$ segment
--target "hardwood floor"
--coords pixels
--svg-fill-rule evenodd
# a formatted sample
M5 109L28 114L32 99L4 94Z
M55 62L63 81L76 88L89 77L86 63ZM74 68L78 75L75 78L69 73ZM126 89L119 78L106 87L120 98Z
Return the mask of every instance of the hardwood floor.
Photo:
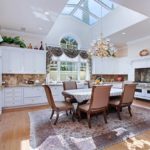
M29 148L29 123L28 112L33 111L35 111L41 109L45 109L49 107L47 106L41 106L43 107L28 108L16 110L5 110L2 116L0 123L0 150L28 150ZM143 133L142 134L127 140L127 141L122 142L111 146L106 148L106 150L150 150L150 131L147 131ZM135 100L134 103L135 105L139 105L145 107L149 107L150 109L150 102Z

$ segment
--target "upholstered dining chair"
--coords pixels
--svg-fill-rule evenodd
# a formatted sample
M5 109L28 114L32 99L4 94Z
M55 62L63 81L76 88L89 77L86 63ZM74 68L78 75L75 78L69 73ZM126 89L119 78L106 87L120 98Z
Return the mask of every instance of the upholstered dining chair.
M123 93L121 97L116 99L111 99L109 102L109 106L111 107L115 107L117 111L118 117L121 121L120 111L122 110L122 107L128 107L128 109L130 116L132 116L131 109L131 105L133 101L134 97L135 90L136 88L136 84L125 84L124 86Z
M63 84L63 88L64 90L68 90L77 89L77 85L76 81L64 81ZM77 102L75 98L71 96L68 96L64 95L65 100L66 102L75 103Z
M110 85L108 86L92 86L92 93L90 103L87 103L79 106L77 112L78 110L79 122L81 117L80 113L83 112L85 112L87 114L88 124L89 128L91 128L91 121L90 121L92 113L93 114L97 114L101 112L103 112L104 119L105 123L107 123L106 114L107 109L109 100L111 86Z
M55 111L57 114L56 119L54 123L55 126L57 122L59 117L59 112L63 111L67 111L69 110L73 112L72 117L73 122L74 120L74 111L75 113L73 105L71 103L67 103L66 101L59 102L55 102L52 95L52 92L49 86L47 85L43 85L43 86L45 90L48 102L52 110L52 112L50 118L51 120L54 114Z

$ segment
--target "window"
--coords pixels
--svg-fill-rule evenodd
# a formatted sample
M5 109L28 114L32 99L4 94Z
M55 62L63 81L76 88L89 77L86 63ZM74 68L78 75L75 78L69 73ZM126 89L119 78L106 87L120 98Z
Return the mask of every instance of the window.
M58 62L56 61L52 61L50 64L49 68L50 78L52 80L56 81L57 80L58 68Z
M78 49L78 45L77 41L73 38L69 36L65 36L67 37L62 38L60 42L61 48L72 49Z
M86 78L86 76L87 64L82 62L80 65L80 80L85 80Z
M74 80L78 80L78 68L77 70L78 66L78 63L76 62L66 62L64 61L60 63L60 79L61 81L70 79Z
M62 14L66 15L70 15L85 23L89 25L92 25L98 21L101 17L101 6L102 8L102 17L104 17L105 16L115 8L118 6L110 0L68 0L68 1L62 12Z
M47 77L47 80L50 81L63 81L71 79L74 80L78 81L82 80L86 80L88 76L88 69L87 65L88 67L88 63L85 59L83 63L79 58L79 61L76 61L74 62L70 60L66 60L68 61L57 59L59 60L56 60L52 61L50 65L49 66L49 73Z

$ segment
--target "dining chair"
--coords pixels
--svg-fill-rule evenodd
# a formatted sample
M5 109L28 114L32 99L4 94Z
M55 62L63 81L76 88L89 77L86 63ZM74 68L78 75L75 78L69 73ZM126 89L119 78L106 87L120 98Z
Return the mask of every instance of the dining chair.
M109 106L111 107L115 107L118 115L118 117L121 121L120 111L121 111L123 107L128 107L128 109L130 116L132 116L131 109L131 105L133 101L134 97L135 90L136 88L136 84L126 84L124 85L123 94L121 95L122 96L116 99L111 99L109 102Z
M64 81L63 84L63 89L66 90L70 90L77 89L77 85L76 81ZM77 101L74 97L70 96L66 95L68 96L64 95L65 101L68 102L72 103L76 103Z
M111 86L110 85L108 86L94 86L96 85L92 86L92 93L90 101L90 103L88 103L81 105L78 107L78 111L76 112L78 112L79 120L80 121L81 116L81 112L83 112L87 114L88 124L89 128L91 128L91 116L92 114L96 114L96 115L101 112L103 112L104 120L106 124L107 122L106 113L108 105L110 93Z
M55 111L57 115L56 117L56 121L55 119L54 125L56 125L57 122L59 117L59 112L63 111L67 111L69 110L73 112L72 117L73 122L74 120L74 111L75 113L73 105L70 103L65 102L67 101L63 101L55 102L52 95L52 92L49 86L47 85L43 85L43 86L45 90L48 102L52 110L52 112L50 118L51 120L54 114Z
M87 81L88 85L88 88L93 88L91 87L95 84L94 83L93 81Z

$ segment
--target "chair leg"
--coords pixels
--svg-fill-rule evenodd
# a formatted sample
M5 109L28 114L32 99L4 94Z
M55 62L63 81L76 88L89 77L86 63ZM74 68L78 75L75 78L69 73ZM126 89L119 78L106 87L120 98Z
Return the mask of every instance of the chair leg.
M75 112L74 108L70 109L72 110L72 120L74 123L75 119Z
M120 107L116 107L117 112L118 116L118 117L121 121L120 111Z
M55 126L57 122L59 117L59 111L57 109L56 113L57 112L56 120L55 120L54 124Z
M68 111L66 109L66 114L68 117Z
M91 122L90 117L90 113L87 113L88 125L90 129L91 127Z
M128 109L129 113L132 118L131 108L129 104Z
M51 120L54 114L54 110L53 109L51 114L50 118Z
M78 117L78 121L82 120L81 119L81 113L79 109L77 111Z
M107 123L106 110L106 108L103 113L105 123Z

